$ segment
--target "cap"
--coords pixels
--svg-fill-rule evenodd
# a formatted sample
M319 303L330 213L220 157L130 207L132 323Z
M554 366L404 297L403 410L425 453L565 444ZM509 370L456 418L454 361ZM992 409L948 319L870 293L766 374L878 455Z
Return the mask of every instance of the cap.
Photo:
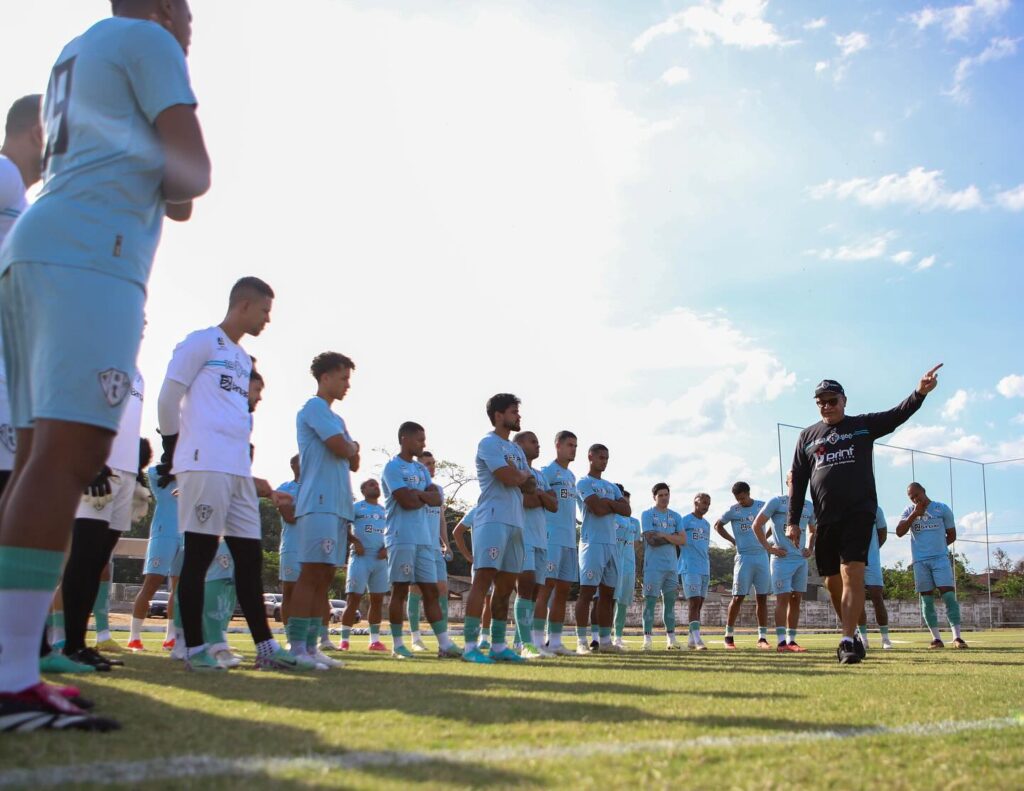
M846 395L843 386L837 381L829 379L824 379L815 387L814 396L816 398L825 393L833 393L839 395Z

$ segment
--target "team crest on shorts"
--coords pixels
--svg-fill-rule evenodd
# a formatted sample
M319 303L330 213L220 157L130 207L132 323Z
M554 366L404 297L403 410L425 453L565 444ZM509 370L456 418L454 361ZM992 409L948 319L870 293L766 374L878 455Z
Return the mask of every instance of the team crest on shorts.
M556 567L555 566L554 562L549 561L546 565L547 571L549 573L554 573Z
M593 580L595 576L595 574L593 570L588 570L585 575L588 580Z
M106 508L106 503L95 500L93 500L92 504L94 508L97 512L101 512Z
M782 580L777 580L775 583L775 588L781 590L784 586L784 584Z
M218 555L217 560L222 569L228 569L231 564L231 556L226 554Z
M205 504L196 504L195 511L196 515L200 523L205 523L212 515L214 510L212 506Z
M401 567L402 574L406 576L411 575L413 568L411 564L405 562Z
M649 594L653 592L654 588L654 586L650 584L644 585L645 589L645 593Z
M160 557L153 557L150 562L151 567L155 569L159 568L161 564Z
M131 379L127 373L116 369L110 368L98 374L99 381L106 400L111 407L116 407L120 405L130 392Z
M496 547L490 547L488 550L488 557L492 560L497 560L499 553L499 549Z
M12 425L8 424L0 425L0 442L8 451L12 453L16 452L16 432Z
M321 548L324 554L327 555L332 554L335 544L333 540L329 538L326 538L321 541Z
M698 591L698 585L692 583L689 587L690 592L695 593Z

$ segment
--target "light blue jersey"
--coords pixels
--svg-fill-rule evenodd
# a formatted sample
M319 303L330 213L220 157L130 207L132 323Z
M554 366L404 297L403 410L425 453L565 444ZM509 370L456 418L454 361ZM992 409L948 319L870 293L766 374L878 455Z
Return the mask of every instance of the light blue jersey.
M955 521L951 509L945 504L933 501L928 504L925 514L914 521L910 529L912 558L913 562L947 556L948 551L946 541L946 530L955 530ZM913 513L915 506L911 505L907 507L901 516L901 521L905 520Z
M653 507L643 512L641 519L642 533L646 534L650 532L669 535L677 535L683 532L682 517L672 509L661 511ZM678 564L675 544L666 544L658 546L652 546L646 543L644 549L645 554L644 565L646 577L649 568L652 574L669 571L676 572Z
M806 536L808 524L812 523L814 519L813 507L810 501L805 500L800 519L800 535L798 546L795 547L785 533L789 504L789 495L772 497L760 510L759 516L763 515L771 521L772 525L771 535L768 540L772 545L784 549L787 553L786 559L802 558L802 551L806 544Z
M524 546L539 548L547 548L547 520L545 515L551 513L541 506L534 508L524 509ZM550 488L541 472L531 469L537 481L538 492L549 492Z
M887 530L887 523L880 505L876 511L875 525L871 532L867 565L865 571L865 586L880 587L884 586L884 579L880 559L880 542L878 530Z
M425 491L432 483L429 473L425 466L415 460L408 461L396 455L385 465L382 475L382 489L386 499L386 522L385 545L389 547L400 545L428 545L432 547L439 542L436 524L432 526L428 524L426 507L408 510L401 507L393 493L403 488L420 491Z
M314 396L300 410L296 419L297 436L300 455L300 488L295 510L296 517L312 513L330 513L352 522L354 514L349 460L334 455L326 446L325 440L341 434L347 441L352 441L343 419L332 411L324 399Z
M281 532L279 550L280 554L298 551L298 536L295 524L289 524L282 516L280 520L281 526ZM292 496L293 502L297 505L299 486L298 481L291 480L282 484L277 489L278 492L286 493Z
M521 490L517 487L507 486L499 481L493 473L511 464L518 470L525 471L529 468L524 453L518 444L502 438L492 431L479 442L476 457L476 468L480 491L480 495L477 505L476 521L481 524L499 523L521 528L524 526L524 510Z
M682 517L682 527L687 539L685 544L681 549L679 560L679 575L691 574L698 575L710 575L709 553L711 526L707 520L690 513Z
M634 517L626 517L616 514L616 542L622 553L622 569L623 573L636 570L636 556L634 544L642 538L641 524L639 520Z
M572 471L554 461L546 467L541 472L549 488L557 496L558 512L545 512L548 545L560 547L577 547L576 521L577 507L576 477Z
M425 506L426 516L428 528L436 531L437 538L435 543L438 547L438 551L440 552L441 513L443 508L444 498L443 488L437 484L433 484L436 489L442 494L441 506Z
M178 517L177 498L173 497L174 482L161 489L157 484L159 474L155 466L151 466L147 472L155 502L154 510L150 528L150 539L169 536L178 537Z
M472 530L476 516L477 507L473 506L460 520L464 526Z
M592 495L611 500L623 500L619 487L613 483L587 475L580 479L577 486L577 494L583 517L581 532L581 544L607 544L614 545L616 541L616 525L614 512L601 516L594 515L586 505L586 499Z
M354 534L361 542L365 550L365 556L374 557L385 544L386 520L385 508L378 504L372 504L364 500L356 503L354 508L355 517L352 528Z
M182 47L166 29L152 21L115 17L102 20L64 47L51 73L44 106L46 140L44 185L38 199L20 218L0 254L0 273L16 262L47 263L96 271L146 286L165 215L161 187L164 176L164 153L153 123L170 106L196 104Z
M223 538L221 538L214 558L209 567L205 579L206 583L219 580L230 580L234 578L234 572L235 568L231 552Z
M724 524L732 524L732 532L738 555L767 555L765 550L757 539L752 528L754 519L764 505L762 501L754 500L749 508L742 506L738 503L733 504L718 520Z

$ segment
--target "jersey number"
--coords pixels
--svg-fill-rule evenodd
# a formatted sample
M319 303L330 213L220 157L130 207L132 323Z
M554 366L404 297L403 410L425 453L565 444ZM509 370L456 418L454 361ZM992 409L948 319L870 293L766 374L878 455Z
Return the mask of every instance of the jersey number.
M72 87L72 78L75 56L53 67L49 88L45 124L46 144L44 155L44 170L52 155L62 155L66 153L69 145L68 112Z

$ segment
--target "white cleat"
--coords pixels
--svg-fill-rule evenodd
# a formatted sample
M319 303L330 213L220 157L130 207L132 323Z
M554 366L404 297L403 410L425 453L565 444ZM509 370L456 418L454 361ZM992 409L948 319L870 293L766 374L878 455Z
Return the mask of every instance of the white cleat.
M701 641L697 641L694 645L694 650L699 651L708 651L707 646Z
M184 638L176 641L174 648L170 651L170 659L178 661L184 661L186 657L186 648Z
M576 655L584 656L588 656L593 653L588 644L583 642L579 642L575 651Z
M887 638L882 638L882 650L893 650L894 647L891 641Z
M231 669L240 666L243 662L243 658L238 656L227 650L220 650L213 657L219 665L225 669Z
M411 651L419 653L428 651L427 647L420 638L416 638L411 641Z
M678 641L674 639L669 639L666 644L666 650L681 650L682 646Z
M642 651L651 651L653 648L652 639L648 636L644 636L642 647Z
M550 647L547 650L555 656L571 656L575 655L575 652L569 649L560 642L558 645Z
M341 668L345 666L345 663L339 660L331 658L319 651L311 658L319 665L323 665L324 669L335 668Z

